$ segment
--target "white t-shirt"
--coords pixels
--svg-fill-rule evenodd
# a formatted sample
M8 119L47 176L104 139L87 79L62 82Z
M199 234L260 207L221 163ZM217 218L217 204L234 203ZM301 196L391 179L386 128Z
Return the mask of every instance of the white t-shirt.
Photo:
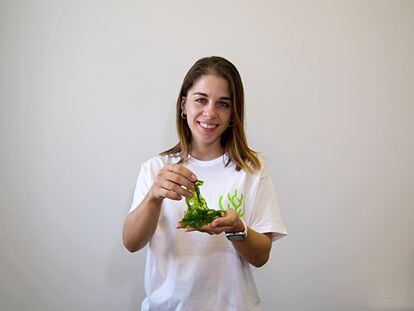
M157 228L149 243L145 271L145 283L146 297L142 303L141 310L196 310L200 311L223 310L261 310L262 306L249 264L238 255L231 242L227 240L224 234L214 235L198 232L186 232L181 229L176 229L176 223L182 219L187 208L184 198L180 201L164 199ZM203 161L190 157L183 165L196 174L204 183L200 188L201 194L205 199L210 209L231 208L238 210L248 227L260 233L271 233L273 241L287 234L281 215L271 177L262 158L263 168L259 172L252 174L242 170L236 172L234 164L224 166L227 161L227 154L213 160ZM142 164L138 178L130 212L140 204L152 185L156 174L165 164L178 162L178 156L169 155L155 157Z

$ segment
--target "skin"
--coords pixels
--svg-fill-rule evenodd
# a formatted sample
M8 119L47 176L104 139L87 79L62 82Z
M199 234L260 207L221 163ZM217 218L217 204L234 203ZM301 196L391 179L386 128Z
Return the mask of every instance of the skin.
M224 151L220 144L220 137L227 128L231 120L232 112L231 107L231 96L227 81L214 75L205 75L200 78L188 92L187 96L182 98L181 107L186 115L186 119L192 134L192 143L191 156L201 160L209 160L214 159L222 155ZM173 200L181 200L183 196L191 199L192 195L187 189L194 190L194 182L198 179L195 174L182 165L174 165L168 164L158 171L153 184L146 196L137 209L130 213L125 220L123 231L123 243L129 251L134 252L144 247L150 240L156 229L163 200L167 198ZM243 240L230 242L241 257L254 266L259 267L268 261L271 248L271 233L261 234L247 227L247 238ZM211 235L226 232L235 232L244 231L244 226L234 210L229 209L225 217L219 218L197 230ZM199 122L217 125L214 131L204 131ZM191 234L194 228L186 228L185 231ZM184 229L179 226L177 222L177 229Z
M187 122L192 134L192 145L191 154L198 159L203 160L210 160L218 157L225 152L220 144L220 138L222 134L227 128L230 122L232 113L230 94L227 81L216 76L210 75L201 77L196 84L188 92L187 96L182 98L181 107L183 112L186 114ZM198 122L213 124L219 125L212 133L205 133Z

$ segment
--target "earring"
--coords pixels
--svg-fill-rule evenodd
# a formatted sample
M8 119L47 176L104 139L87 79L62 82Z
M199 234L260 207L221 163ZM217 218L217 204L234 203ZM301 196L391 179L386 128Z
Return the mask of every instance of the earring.
M234 122L235 121L231 120L228 125L228 127L233 127L234 126Z
M183 110L180 115L182 119L186 119L186 115Z

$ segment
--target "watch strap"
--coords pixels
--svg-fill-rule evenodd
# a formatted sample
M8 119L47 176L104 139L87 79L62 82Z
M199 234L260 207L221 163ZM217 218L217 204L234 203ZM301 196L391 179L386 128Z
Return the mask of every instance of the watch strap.
M225 234L227 239L231 241L238 240L243 240L247 238L247 227L243 219L241 218L239 218L243 224L244 228L244 231L236 232L226 232Z
M243 224L244 228L243 234L244 232L245 237L247 237L247 227L245 221L244 222L243 218L239 218Z

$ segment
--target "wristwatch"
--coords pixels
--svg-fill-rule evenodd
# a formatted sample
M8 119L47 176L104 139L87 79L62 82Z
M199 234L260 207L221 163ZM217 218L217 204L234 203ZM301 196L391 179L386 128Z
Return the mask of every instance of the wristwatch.
M226 232L226 238L231 241L239 240L243 240L247 238L247 227L243 219L241 218L239 218L243 224L244 227L244 231L242 232Z

